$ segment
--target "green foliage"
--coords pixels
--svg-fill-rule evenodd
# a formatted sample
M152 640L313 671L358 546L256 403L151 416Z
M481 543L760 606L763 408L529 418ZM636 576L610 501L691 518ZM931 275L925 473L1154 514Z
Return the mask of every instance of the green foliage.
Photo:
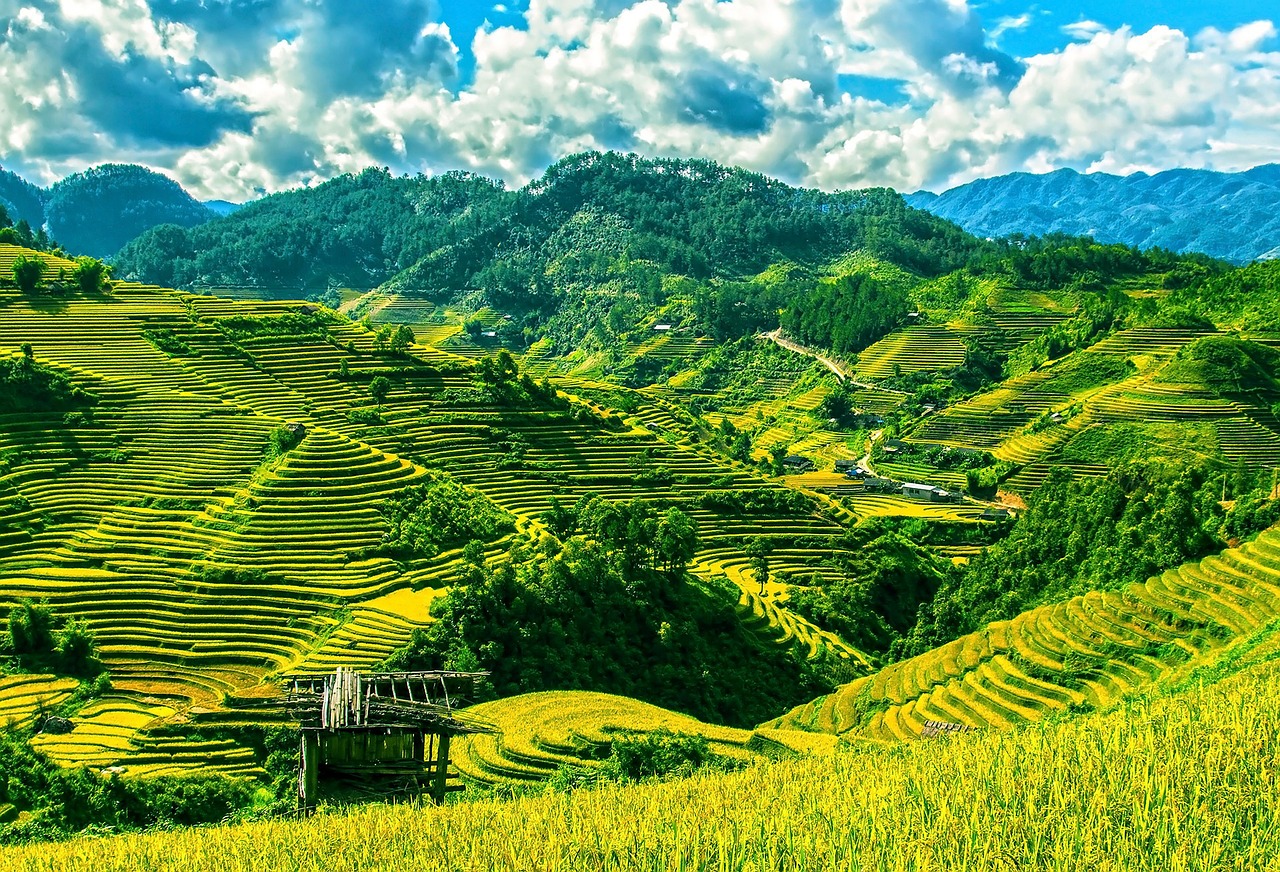
M81 292L87 294L97 294L109 290L112 267L92 257L80 256L75 259L75 267L70 278Z
M369 391L371 396L376 402L380 403L384 402L392 386L391 382L386 376L378 375L371 380L369 386Z
M305 429L300 425L293 425L283 424L275 427L269 432L268 437L267 458L272 459L282 456L290 450L300 444L305 435Z
M541 517L556 538L567 540L575 534L580 534L603 545L622 560L628 570L636 570L643 566L652 569L661 568L673 579L681 576L698 547L697 527L689 517L674 507L661 512L655 504L639 500L624 502L608 500L596 494L586 494L570 509L554 498L550 507Z
M1080 309L1074 317L1051 328L1010 354L1006 369L1006 375L1016 375L1034 370L1073 351L1087 347L1109 333L1127 326L1126 318L1132 307L1130 299L1119 291L1091 288L1080 294Z
M62 412L93 405L97 399L74 385L69 378L35 361L33 352L29 344L24 344L23 356L0 361L0 414Z
M610 744L610 752L599 771L599 777L607 780L634 782L671 778L686 777L700 770L732 771L742 765L715 755L705 737L674 733L669 730L662 729L634 736L627 736L615 739Z
M1237 395L1253 393L1280 394L1280 351L1258 343L1229 336L1207 336L1180 348L1173 361L1159 374L1162 382L1203 385L1221 395Z
M36 603L28 599L20 602L10 609L7 622L6 649L16 667L29 672L41 672L45 671L77 676L89 676L97 674L103 668L97 658L97 645L92 633L83 621L66 618L57 614L45 603Z
M143 330L141 334L146 341L158 350L174 356L185 356L194 354L194 350L171 329L167 328L149 328Z
M781 324L787 332L805 344L834 350L838 353L856 353L884 336L905 320L911 305L906 290L862 273L856 273L820 283L805 295L796 297L782 314Z
M826 582L818 575L807 585L792 588L788 601L789 607L819 626L835 631L849 644L867 653L886 654L899 645L915 624L920 607L929 603L942 585L954 572L953 567L917 541L910 531L882 522L853 531L848 538L850 556L843 565L840 577Z
M1219 326L1255 331L1280 331L1280 261L1272 260L1253 263L1239 269L1227 271L1216 269L1189 267L1177 275L1169 301L1210 319Z
M585 521L592 534L616 537L608 542L576 535L561 544L549 539L532 555L518 546L494 567L471 567L470 577L433 608L434 622L384 664L393 669L464 667L488 670L494 691L501 696L547 689L587 689L632 696L718 723L751 726L825 689L811 669L782 648L762 648L743 626L734 607L738 594L727 589L707 589L678 576L650 569L643 560L634 560L637 545L628 530L636 516L619 514L601 513L600 519Z
M699 495L697 501L699 508L730 516L782 516L813 513L817 508L812 499L796 490L788 488L759 488L750 490L708 491Z
M514 529L514 519L478 491L460 484L443 473L432 473L426 483L411 486L381 506L385 529L378 552L405 559L433 557L445 548L460 546L474 540L490 542Z
M395 355L404 355L415 340L415 336L411 327L406 324L395 325L385 324L379 327L375 333L372 349L376 352L383 352Z
M1137 371L1132 362L1125 358L1096 353L1084 353L1073 356L1052 370L1052 378L1042 386L1042 390L1071 394L1121 381Z
M1116 590L1222 547L1219 531L1225 519L1218 501L1222 485L1200 468L1187 466L1172 470L1158 464L1121 465L1105 478L1074 479L1065 468L1056 468L1029 500L1029 509L1018 518L1009 535L975 558L963 572L947 578L898 652L907 657L1039 605L1058 602L1091 590Z
M1048 234L1042 237L1011 236L1007 241L1006 268L1014 279L1030 287L1052 290L1071 286L1089 290L1099 290L1106 281L1167 270L1176 264L1179 258L1166 250L1154 249L1144 252L1136 248L1119 244L1100 244L1087 237L1073 237L1063 234Z
M70 250L101 257L113 256L126 242L156 225L167 224L188 227L197 225L214 217L214 213L195 200L174 181L161 174L136 165L106 164L69 176L51 187L45 208L45 219L52 232Z
M89 828L127 830L163 826L187 826L216 823L250 803L256 788L252 781L212 776L136 778L105 777L88 769L63 769L33 750L20 734L0 732L0 804L10 804L29 815L0 827L0 843L9 844L59 839Z
M326 338L334 316L321 310L308 311L304 308L277 315L240 315L220 317L212 321L215 327L234 340L274 337L283 338Z
M16 258L12 266L14 281L21 292L28 294L35 293L43 281L48 268L45 261L37 257L28 257L24 255Z
M429 266L412 275L413 289L430 293L435 289L462 287L493 240L494 225L511 195L500 184L463 173L398 178L383 170L371 169L357 174L341 176L323 184L267 197L249 204L228 216L189 229L170 224L151 229L127 244L115 258L120 274L169 286L263 286L290 289L340 287L373 288L433 254Z

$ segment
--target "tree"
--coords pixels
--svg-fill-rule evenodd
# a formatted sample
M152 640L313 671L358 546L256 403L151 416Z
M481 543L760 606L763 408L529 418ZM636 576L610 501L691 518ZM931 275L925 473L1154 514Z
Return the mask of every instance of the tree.
M673 579L682 576L697 550L699 542L696 525L685 513L674 507L667 511L658 525L657 536L657 549L666 572Z
M45 603L38 604L27 598L21 602L10 611L8 618L8 631L11 650L20 657L45 656L51 653L55 647L54 633L55 619L51 610Z
M39 286L47 270L46 262L38 258L30 258L26 256L19 256L14 262L12 267L14 280L20 290L25 293L30 294L35 292Z
M81 256L76 258L72 278L82 292L88 294L97 294L110 288L109 281L111 275L111 267L101 261L94 258Z
M753 578L759 583L761 597L765 594L771 571L769 556L773 549L772 543L766 539L757 536L748 544L745 550L749 558L748 565Z
M70 619L57 635L57 650L62 671L75 675L91 674L97 671L97 643L87 624L83 620Z
M384 402L392 386L390 380L383 376L376 376L371 381L369 387L370 394L376 402L380 403Z
M411 327L405 324L401 324L394 329L387 343L389 351L399 354L403 354L416 339L415 335Z
M540 520L545 524L552 535L561 540L567 539L576 529L578 521L576 513L561 502L558 497L553 495L549 501L549 508L540 515Z

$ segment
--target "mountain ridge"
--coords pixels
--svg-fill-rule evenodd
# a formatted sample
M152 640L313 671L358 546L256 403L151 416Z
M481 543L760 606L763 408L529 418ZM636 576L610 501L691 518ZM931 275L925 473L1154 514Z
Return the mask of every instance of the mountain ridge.
M1141 248L1162 247L1182 253L1200 253L1236 263L1280 256L1280 165L1268 164L1237 173L1178 168L1153 174L1137 173L1127 176L1080 172L1067 168L1044 174L1016 173L974 181L939 194L923 191L904 196L908 203L954 222L979 236L1040 235L1055 233L1092 236L1103 243L1121 243Z

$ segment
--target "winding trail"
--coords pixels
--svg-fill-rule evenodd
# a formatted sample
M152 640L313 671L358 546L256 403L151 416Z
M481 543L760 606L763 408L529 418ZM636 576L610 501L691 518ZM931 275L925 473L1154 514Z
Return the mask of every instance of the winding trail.
M889 389L857 379L854 371L846 365L815 350L795 342L783 336L780 328L761 334L763 338L766 338L783 348L798 354L815 358L833 373L841 383L847 383L865 389L906 396L907 392Z

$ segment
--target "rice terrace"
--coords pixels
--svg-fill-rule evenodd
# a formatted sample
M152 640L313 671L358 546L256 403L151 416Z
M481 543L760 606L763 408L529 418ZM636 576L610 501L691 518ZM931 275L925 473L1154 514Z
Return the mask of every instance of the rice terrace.
M497 5L487 12L397 0L339 24L325 4L23 6L0 36L0 59L20 98L0 111L0 382L0 868L20 870L429 869L502 870L1280 870L1280 173L1252 102L1280 102L1277 27L1215 11L1040 8L1005 18L969 2L782 4L755 1ZM1188 105L1140 107L1148 91Z

